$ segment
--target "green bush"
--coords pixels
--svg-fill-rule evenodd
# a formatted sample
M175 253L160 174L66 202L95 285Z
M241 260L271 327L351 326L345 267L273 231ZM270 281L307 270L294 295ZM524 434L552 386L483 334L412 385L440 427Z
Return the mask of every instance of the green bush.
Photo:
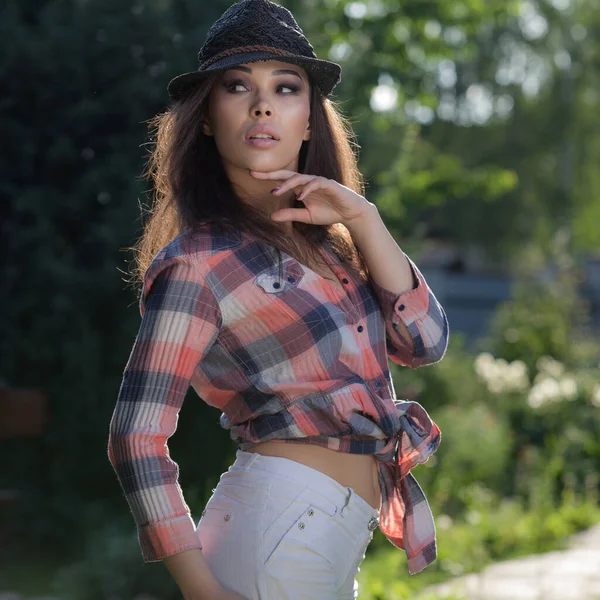
M88 531L85 542L85 548L79 560L64 567L57 572L52 583L53 591L63 600L133 600L136 596L144 594L163 600L177 600L182 597L172 577L161 562L149 564L142 563L136 534L129 529L122 523L108 523L95 531Z
M570 289L548 291L548 286L532 285L529 290L522 288L514 300L499 308L487 345L504 353L495 357L491 352L469 353L462 339L452 340L447 356L435 367L411 370L393 366L397 396L420 401L442 429L442 442L436 454L414 471L430 502L437 526L438 560L415 577L409 577L404 553L390 546L378 530L360 573L361 597L365 600L392 600L413 598L427 586L482 569L491 561L563 548L568 535L599 522L598 477L600 470L600 381L596 367L600 347L578 324L586 322L576 314L578 302ZM431 594L419 600L434 600Z

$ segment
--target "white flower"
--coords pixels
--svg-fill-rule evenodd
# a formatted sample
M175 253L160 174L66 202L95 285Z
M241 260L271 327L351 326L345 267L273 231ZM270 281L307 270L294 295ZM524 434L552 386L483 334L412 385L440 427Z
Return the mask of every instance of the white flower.
M452 519L449 515L445 514L442 514L437 517L436 518L436 523L439 528L443 530L446 530L451 528L453 524L453 520Z
M538 386L534 386L531 390L528 396L527 401L530 407L535 408L539 408L545 402L545 398L543 394L543 390Z
M519 360L514 360L509 366L512 377L519 378L526 377L528 373L527 372L527 366L523 361Z
M547 355L540 357L536 363L539 372L543 372L555 378L559 377L563 374L564 370L564 365L552 357L552 356Z
M485 381L488 388L492 393L498 393L514 391L523 391L527 389L530 384L526 365L523 361L517 360L510 363L502 358L495 359L489 352L483 352L478 355L474 362L474 368L479 377Z
M477 525L481 522L482 518L481 514L479 511L473 510L469 510L466 516L466 521L472 525Z
M552 378L548 378L543 380L540 385L542 386L547 397L553 400L561 396L561 392L559 384L557 380Z
M563 377L558 380L543 373L538 373L534 381L534 384L528 395L528 404L533 408L538 408L543 405L549 403L575 399L578 392L578 387L577 382L574 377L570 376Z
M488 379L487 384L489 390L494 393L501 393L505 388L505 384L502 378L498 377Z
M569 400L573 400L577 395L578 388L576 380L572 376L567 376L562 378L559 382L559 386L563 397Z
M593 406L600 407L600 385L595 385L592 391L590 399Z
M478 375L484 379L487 379L490 373L490 368L493 368L494 362L494 358L491 354L487 352L483 352L478 355L475 360L474 363L475 370Z
M507 376L512 383L515 390L522 391L526 390L530 385L527 366L522 360L515 360L509 364Z

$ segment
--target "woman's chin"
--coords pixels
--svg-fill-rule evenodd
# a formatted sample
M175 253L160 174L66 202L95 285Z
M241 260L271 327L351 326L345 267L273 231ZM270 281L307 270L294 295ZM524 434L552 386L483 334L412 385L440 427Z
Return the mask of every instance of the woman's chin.
M290 170L290 164L293 164L293 161L289 161L275 160L273 158L265 157L263 160L255 160L247 161L247 165L246 168L253 171L262 172L270 172L280 170Z

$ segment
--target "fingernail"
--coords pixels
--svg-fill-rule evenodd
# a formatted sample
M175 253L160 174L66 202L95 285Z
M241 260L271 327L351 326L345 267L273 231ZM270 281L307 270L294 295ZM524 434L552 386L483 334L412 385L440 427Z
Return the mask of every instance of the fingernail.
M277 191L282 187L280 186L276 187L271 190L271 193L273 193Z
M303 197L303 192L300 192L296 197L297 200L301 199L302 195Z

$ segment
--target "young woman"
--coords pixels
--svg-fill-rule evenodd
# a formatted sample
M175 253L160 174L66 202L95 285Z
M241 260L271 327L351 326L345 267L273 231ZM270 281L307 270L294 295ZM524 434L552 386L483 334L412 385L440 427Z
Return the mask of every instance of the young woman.
M144 561L163 560L187 599L239 598L281 600L356 598L356 575L377 525L391 543L406 551L410 573L418 572L436 558L435 530L429 506L410 470L435 452L441 432L418 403L396 399L387 361L414 368L441 360L449 341L447 318L421 273L391 237L373 204L365 199L347 125L328 96L340 78L340 66L317 57L290 12L267 0L245 0L231 7L211 28L199 56L200 70L179 76L168 85L174 105L152 122L158 134L150 168L156 191L154 210L136 250L143 283L140 301L141 325L128 361L110 427L108 453L135 518ZM178 466L169 456L166 442L176 429L179 410L190 384L204 401L222 411L221 422L238 446L235 462L222 475L196 527L178 484Z

